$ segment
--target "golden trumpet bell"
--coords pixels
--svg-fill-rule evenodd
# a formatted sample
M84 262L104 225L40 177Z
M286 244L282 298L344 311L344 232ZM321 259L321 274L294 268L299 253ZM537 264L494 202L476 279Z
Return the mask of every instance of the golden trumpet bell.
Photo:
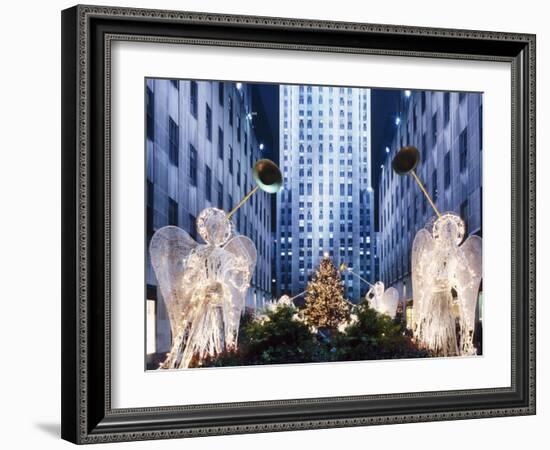
M283 183L283 179L282 174L278 166L272 161L268 159L261 159L256 162L253 172L253 177L260 189L269 193L276 193L281 190Z
M417 148L412 146L407 146L401 148L397 153L392 161L392 167L395 172L399 175L405 175L413 171L416 167L420 159L420 154Z

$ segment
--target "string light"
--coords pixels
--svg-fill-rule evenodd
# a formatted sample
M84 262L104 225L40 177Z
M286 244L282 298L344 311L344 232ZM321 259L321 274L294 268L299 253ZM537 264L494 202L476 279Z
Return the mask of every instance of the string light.
M348 303L344 296L344 289L339 271L327 255L321 261L317 272L307 286L306 292L305 307L303 311L307 324L316 329L321 328L337 329L339 325L345 322L349 319L350 308Z
M163 227L156 232L151 241L150 248L151 261L166 305L174 337L171 349L161 367L169 369L188 367L194 357L198 356L199 360L222 352L227 349L236 348L240 318L245 304L245 297L256 262L256 250L252 241L246 236L234 236L233 224L226 216L225 211L215 208L207 208L199 214L196 223L198 233L205 241L206 245L198 244L183 230L174 226Z
M424 228L417 233L413 242L412 255L412 277L414 298L412 327L415 338L420 344L442 356L467 355L474 355L478 352L473 344L473 338L475 323L475 312L482 271L482 240L477 236L471 236L463 243L465 228L463 220L455 213L443 213L433 224L431 233Z

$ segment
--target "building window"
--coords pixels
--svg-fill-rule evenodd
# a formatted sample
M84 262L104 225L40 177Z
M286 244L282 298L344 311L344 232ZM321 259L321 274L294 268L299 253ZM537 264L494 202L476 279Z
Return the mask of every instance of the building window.
M444 189L448 189L450 185L451 175L450 153L450 151L447 151L444 157Z
M221 127L219 127L218 130L218 157L223 160L224 154L224 133Z
M179 128L173 120L169 118L169 162L177 167L179 164Z
M426 108L426 95L425 91L421 91L421 109L422 113L425 112Z
M229 145L229 173L232 174L233 174L233 149L231 145Z
M450 119L450 93L445 91L444 96L444 124L447 125Z
M223 106L224 104L224 85L221 81L219 84L218 82L218 100L220 105Z
M197 184L197 152L195 148L192 144L189 144L189 173L190 181L192 186L196 186Z
M191 81L190 84L190 111L193 116L193 117L197 118L198 112L198 85L196 81Z
M241 165L240 161L237 161L237 170L236 181L238 186L240 187L241 183Z
M229 108L228 106L229 121L229 125L232 126L233 126L233 100L231 96L230 96L228 100Z
M223 186L221 182L219 180L217 183L217 190L218 194L217 201L217 205L218 209L223 209Z
M239 115L237 118L237 140L240 144L241 140L241 118Z
M405 310L405 314L406 326L408 329L412 329L413 323L413 306L411 305L407 305Z
M210 107L207 102L206 107L206 138L210 141L212 141L212 112Z
M147 346L146 350L147 354L152 354L156 352L156 301L148 298L146 303L147 307Z
M432 142L434 147L435 147L437 140L438 133L437 126L437 113L434 113L432 117Z
M207 165L205 165L205 193L206 199L207 201L211 201L212 191L211 186L212 178L211 180L212 176L211 168Z
M437 171L435 168L432 173L432 197L434 202L437 201L438 197L437 178Z
M146 123L147 129L147 138L152 141L154 141L154 94L152 90L147 86L146 93L146 99L147 125Z
M171 225L177 226L178 224L178 204L176 201L169 197L168 206L168 224Z
M190 213L188 217L189 221L189 233L191 237L195 240L197 240L196 218L196 217L191 214Z
M466 168L467 164L468 152L467 127L459 134L459 163L460 171L463 172Z

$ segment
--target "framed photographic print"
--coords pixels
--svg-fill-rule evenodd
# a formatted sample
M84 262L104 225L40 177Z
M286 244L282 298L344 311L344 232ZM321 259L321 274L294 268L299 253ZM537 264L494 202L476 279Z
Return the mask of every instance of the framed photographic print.
M62 400L62 437L76 443L87 443L535 414L535 39L534 35L88 6L76 6L62 12L62 183L63 187Z

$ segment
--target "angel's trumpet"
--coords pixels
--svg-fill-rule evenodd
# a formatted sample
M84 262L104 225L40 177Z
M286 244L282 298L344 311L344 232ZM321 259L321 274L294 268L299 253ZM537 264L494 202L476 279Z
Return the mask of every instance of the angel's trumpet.
M351 270L345 263L341 263L339 268L340 272L342 272L346 271L350 273L358 278L362 281L369 285L370 287L374 287L374 285L356 273Z
M257 184L252 190L245 195L242 199L226 216L228 220L259 188L266 192L271 193L277 193L282 187L282 180L283 182L282 174L278 166L272 161L268 159L261 159L256 162L253 172L253 177Z
M415 169L420 159L420 154L417 148L412 146L405 146L400 149L392 160L392 169L399 175L404 175L411 174L416 181L424 195L425 195L438 217L441 217L441 214L422 183L415 172Z

